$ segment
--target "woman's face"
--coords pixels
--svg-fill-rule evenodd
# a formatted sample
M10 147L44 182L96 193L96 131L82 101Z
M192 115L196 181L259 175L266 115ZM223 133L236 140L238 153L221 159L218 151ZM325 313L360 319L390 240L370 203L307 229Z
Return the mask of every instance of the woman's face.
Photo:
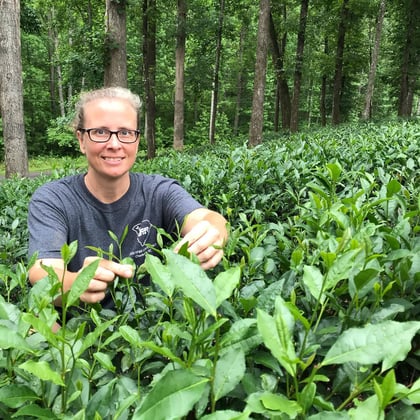
M114 133L106 143L96 143L90 140L87 132L78 131L77 135L79 142L81 152L86 155L90 171L96 176L107 178L118 178L126 175L133 165L135 161L138 149L139 139L134 143L121 143ZM115 98L101 98L88 102L84 107L84 129L98 128L102 128L114 131L124 129L133 130L137 130L137 113L127 100Z

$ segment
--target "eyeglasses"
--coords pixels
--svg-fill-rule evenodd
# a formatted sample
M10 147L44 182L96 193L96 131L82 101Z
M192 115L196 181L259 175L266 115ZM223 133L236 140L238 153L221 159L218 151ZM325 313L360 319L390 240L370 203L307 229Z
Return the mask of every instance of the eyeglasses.
M79 131L83 133L87 133L90 140L97 143L104 143L108 142L113 134L115 134L121 143L133 143L137 141L139 134L139 130L119 129L121 130L114 131L104 128L93 128L87 129L83 128L79 128Z

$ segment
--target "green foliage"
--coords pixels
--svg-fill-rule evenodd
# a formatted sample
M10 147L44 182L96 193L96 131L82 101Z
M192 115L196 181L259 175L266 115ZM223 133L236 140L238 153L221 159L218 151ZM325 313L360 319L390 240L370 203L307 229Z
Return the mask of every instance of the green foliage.
M68 117L59 117L52 121L48 129L46 143L52 147L55 153L63 155L77 155L79 151L79 145L76 137L73 130L70 125L71 122Z
M25 284L28 269L34 261L23 264L25 225L14 221L17 215L24 221L25 203L40 180L12 180L2 182L2 208L10 207L16 213L4 220L1 233L10 233L0 269L2 293L0 300L0 412L2 417L167 419L172 418L229 419L297 418L304 419L415 418L420 399L419 356L420 261L419 124L394 122L386 125L349 126L280 138L272 137L257 149L224 145L212 148L211 153L171 152L152 161L137 162L135 169L175 177L204 204L222 212L229 220L231 233L222 265L206 273L184 249L177 255L169 248L161 250L159 257L148 255L137 276L150 275L149 286L117 279L111 290L116 306L115 312L81 304L76 312L74 306L89 281L96 266L89 266L80 273L71 291L63 294L58 276L50 269L47 277L28 290ZM115 246L108 250L95 249L101 255L121 261L121 239L109 232ZM52 333L50 329L59 316L52 302L59 295L63 302L60 331ZM62 249L64 261L69 262L78 244L70 244Z

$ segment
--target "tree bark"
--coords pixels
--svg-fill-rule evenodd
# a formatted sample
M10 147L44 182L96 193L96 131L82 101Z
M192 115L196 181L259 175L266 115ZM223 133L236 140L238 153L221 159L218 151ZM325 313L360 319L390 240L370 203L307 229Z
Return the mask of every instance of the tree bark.
M144 84L145 106L145 137L147 145L147 158L150 159L154 158L156 153L155 133L156 107L156 94L155 90L156 78L156 0L143 0L143 66Z
M23 177L28 176L28 163L27 148L25 134L23 104L23 92L20 29L20 4L19 0L0 0L0 107L3 125L3 132L5 159L5 177L9 178L15 175L19 175Z
M414 42L412 41L420 39L420 26L418 23L420 19L420 11L418 5L418 0L411 0L407 7L407 14L405 32L405 43L403 52L403 56L400 73L401 74L398 107L398 116L403 117L410 117L412 114L414 95L417 79L418 68L420 57L420 47L418 42Z
M175 92L174 119L174 133L173 148L176 150L182 150L184 145L184 71L185 55L186 33L186 23L187 7L186 0L178 0L177 11L178 15L176 53L176 69Z
M256 59L252 108L249 135L248 146L253 147L262 143L262 138L264 115L264 98L266 79L267 55L268 49L269 23L270 5L269 0L260 0L258 27Z
M238 133L239 129L239 122L241 107L243 87L243 63L244 43L246 31L246 26L242 25L240 34L239 47L239 54L238 58L239 62L239 68L237 76L236 102L235 108L234 125L233 130L235 137Z
M211 100L210 119L209 136L210 144L214 144L215 142L216 121L217 113L218 98L219 88L219 72L222 43L223 22L224 18L224 0L220 0L219 7L219 17L217 34L216 41L216 51L215 64L213 78L213 86Z
M321 78L321 82L320 103L320 110L321 126L326 126L327 115L326 108L326 102L327 80L327 74L324 72ZM329 50L328 45L328 39L329 38L325 37L324 42L324 51L325 55L328 55Z
M289 88L284 73L284 55L287 39L287 32L285 31L283 35L281 45L278 42L278 37L273 18L270 12L270 37L272 50L273 62L276 78L276 97L274 121L274 125L275 131L278 131L279 121L279 112L281 112L282 118L282 128L286 130L290 128L291 102ZM286 19L286 7L283 5L283 18Z
M294 85L294 89L291 106L291 116L290 129L292 133L298 131L299 113L299 106L301 85L303 62L303 58L305 39L306 24L307 20L309 0L302 0L301 3L299 26L297 41L296 60L295 66Z
M105 63L104 86L116 86L127 87L127 65L126 42L126 0L106 0L106 45L105 43L106 51Z
M361 116L362 120L367 120L371 118L372 110L372 101L374 89L374 85L376 74L377 65L379 57L380 46L383 23L385 15L386 5L386 0L381 0L379 10L376 26L374 46L368 79L367 89L366 91L364 108Z
M349 10L348 6L349 0L343 0L341 11L340 23L339 23L337 44L336 55L334 80L333 91L332 118L332 124L336 125L340 123L340 106L343 82L343 64L344 60L345 38L346 33Z

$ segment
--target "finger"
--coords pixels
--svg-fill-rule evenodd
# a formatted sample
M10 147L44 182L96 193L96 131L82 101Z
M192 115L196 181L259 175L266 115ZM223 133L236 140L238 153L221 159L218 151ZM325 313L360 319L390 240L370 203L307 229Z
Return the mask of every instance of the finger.
M221 260L223 256L223 252L222 250L218 250L208 259L204 260L200 262L200 266L205 270L207 270L213 268L218 265Z
M105 297L105 292L96 292L92 293L88 292L84 292L80 297L80 300L86 303L90 303L91 304L96 303L102 301Z
M175 252L179 251L180 248L186 243L188 243L189 247L189 248L207 232L210 226L209 222L205 221L201 221L194 226L182 239L177 245L175 248Z
M199 255L203 252L214 254L214 247L220 246L221 242L219 235L219 231L211 226L205 233L192 244L189 244L188 251Z
M112 281L116 275L123 277L128 278L132 277L134 273L132 265L124 264L120 264L113 261L108 260L104 259L100 259L99 265L97 272L102 273L102 271L98 271L101 267L102 268L109 271L113 273L112 279L109 279L107 275L105 275L104 281ZM93 257L91 256L84 259L84 266L88 265L93 262L99 259L99 257Z

